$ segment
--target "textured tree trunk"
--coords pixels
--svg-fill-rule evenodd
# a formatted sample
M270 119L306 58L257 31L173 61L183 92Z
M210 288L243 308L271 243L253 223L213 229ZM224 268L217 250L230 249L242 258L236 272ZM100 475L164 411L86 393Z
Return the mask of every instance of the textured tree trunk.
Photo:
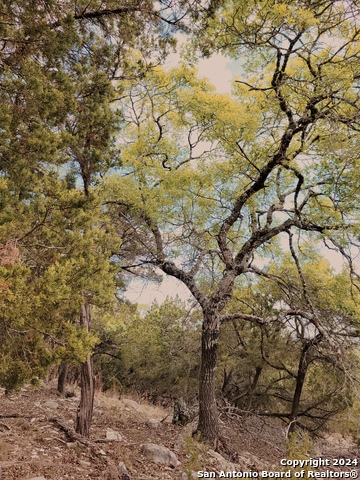
M65 391L65 386L67 378L68 370L68 363L64 362L59 366L58 381L57 388L58 392L62 395L64 395Z
M215 388L218 344L219 334L219 320L217 315L212 314L204 314L204 319L202 333L202 350L200 374L199 389L199 419L197 431L200 435L200 440L205 442L217 449L219 439L219 426L215 392Z
M78 409L75 428L76 432L88 438L92 420L94 397L94 379L93 372L92 357L88 356L86 360L81 367L81 394L80 403ZM82 306L80 324L84 326L89 331L91 322L90 311L90 305L87 304Z

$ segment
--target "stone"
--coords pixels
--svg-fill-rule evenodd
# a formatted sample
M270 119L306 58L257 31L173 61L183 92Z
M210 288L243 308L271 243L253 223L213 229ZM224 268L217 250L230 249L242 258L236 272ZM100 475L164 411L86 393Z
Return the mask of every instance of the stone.
M156 429L160 427L161 426L161 422L159 420L155 419L149 419L146 423L146 425L152 429Z
M28 480L46 480L44 476L39 476L41 477L33 477Z
M140 405L136 402L134 400L128 399L124 399L122 400L125 405L125 406L129 407L134 410L142 413L142 409Z
M75 449L77 446L76 442L67 442L66 445L69 449Z
M58 407L58 403L56 401L52 400L50 400L46 401L43 405L44 407L52 409L57 409Z
M124 462L122 461L120 462L119 463L117 467L118 471L118 472L120 476L123 475L128 475L128 471L126 466Z
M141 452L144 456L152 459L155 463L159 463L169 465L173 467L177 467L180 463L177 458L175 454L167 448L156 444L150 443L146 443L141 446Z
M107 440L116 441L122 441L123 439L123 438L119 432L112 430L114 429L108 428L106 432L106 438Z
M181 473L178 479L179 480L187 480L191 479L191 480L199 478L198 473L194 471L190 472L192 473L184 473L186 472Z
M124 462L119 462L118 467L117 466L119 476L119 480L131 480L125 464Z
M238 471L240 470L239 465L232 463L227 460L221 455L213 450L209 449L208 452L209 457L213 459L217 462L219 469L219 470L226 471Z

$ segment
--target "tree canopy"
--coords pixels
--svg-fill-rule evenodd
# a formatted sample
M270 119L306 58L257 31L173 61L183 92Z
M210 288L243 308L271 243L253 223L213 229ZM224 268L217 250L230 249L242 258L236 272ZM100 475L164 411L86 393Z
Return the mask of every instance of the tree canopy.
M241 61L243 74L236 82L232 96L217 94L207 82L196 77L193 69L182 66L170 73L158 69L134 86L121 99L122 111L127 123L121 140L123 172L109 178L109 205L117 206L144 249L137 265L151 265L180 280L187 286L203 311L202 369L200 376L200 408L199 429L204 439L216 443L218 435L215 395L216 350L223 311L232 297L236 278L244 274L260 274L260 257L279 254L284 236L290 239L289 250L302 278L293 238L305 236L315 242L325 239L339 249L344 241L355 240L358 234L358 192L353 181L359 176L357 149L359 117L358 68L359 43L358 20L351 3L315 2L296 4L226 2L194 41L206 54L219 49ZM324 330L314 310L313 324L323 336ZM304 286L303 297L308 300Z
M359 120L360 36L358 8L353 1L308 0L293 2L230 0L226 2L128 2L119 6L118 2L20 1L1 2L0 42L1 113L0 122L0 290L2 343L0 381L9 388L44 371L52 362L71 357L83 362L99 340L83 319L91 304L106 317L106 309L114 313L115 294L125 275L172 275L187 286L202 313L202 327L198 430L202 439L216 446L221 442L216 405L216 374L220 330L230 320L263 322L264 317L233 301L243 277L251 278L255 289L266 289L267 307L285 331L279 338L285 338L291 328L298 341L302 361L296 377L312 362L309 352L321 342L334 356L339 337L334 334L339 323L356 333L357 318L349 304L357 302L358 278L352 256L359 243ZM346 295L334 304L320 290L314 295L314 276L307 273L312 245L322 243L342 254L349 264L351 298ZM221 95L194 67L199 56L209 56L219 51L241 65L231 93ZM178 27L188 34L189 45L182 64L168 71L161 63L175 43L173 34ZM153 309L146 317L154 335L159 328L173 341L177 333ZM279 264L286 274L288 288L280 283L268 290L262 286L282 275ZM318 259L321 274L340 291L344 284L338 276L334 281ZM141 318L134 316L126 335L136 335L137 324L146 329ZM300 335L294 326L307 320L311 326ZM299 409L294 402L289 420L295 424ZM274 314L284 305L281 320ZM330 301L328 318L323 301ZM169 310L166 315L178 322Z

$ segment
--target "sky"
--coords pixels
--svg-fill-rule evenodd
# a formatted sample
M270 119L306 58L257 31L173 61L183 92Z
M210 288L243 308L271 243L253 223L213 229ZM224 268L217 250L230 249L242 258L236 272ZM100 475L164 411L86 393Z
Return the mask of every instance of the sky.
M200 76L207 77L216 88L217 92L222 93L229 93L231 90L231 84L233 76L232 70L234 62L218 53L211 56L211 58L201 59L198 61L197 68ZM169 69L177 66L181 61L180 50L181 52L182 45L185 41L185 37L178 33L176 36L178 43L177 52L169 55L165 63L165 68Z

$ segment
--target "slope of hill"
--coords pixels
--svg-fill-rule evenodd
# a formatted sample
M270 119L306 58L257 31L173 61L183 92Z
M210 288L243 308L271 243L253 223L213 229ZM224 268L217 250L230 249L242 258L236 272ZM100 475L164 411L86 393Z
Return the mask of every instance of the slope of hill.
M0 466L3 480L17 480L42 479L49 480L76 480L93 479L150 480L154 479L185 480L189 478L201 478L197 472L244 471L256 472L264 470L281 471L280 458L286 458L285 432L281 424L275 421L253 416L235 418L222 417L222 426L224 437L233 450L238 452L237 464L231 464L221 456L199 444L191 436L193 425L179 426L171 424L172 410L140 401L97 393L95 403L94 416L90 442L76 435L73 426L79 400L78 395L68 398L59 397L53 384L35 389L29 385L16 394L5 395L1 390L0 397ZM310 455L326 458L345 457L355 458L359 451L354 443L338 434L328 434L326 438L318 441ZM159 457L155 458L152 444L158 446L164 463L159 463Z

